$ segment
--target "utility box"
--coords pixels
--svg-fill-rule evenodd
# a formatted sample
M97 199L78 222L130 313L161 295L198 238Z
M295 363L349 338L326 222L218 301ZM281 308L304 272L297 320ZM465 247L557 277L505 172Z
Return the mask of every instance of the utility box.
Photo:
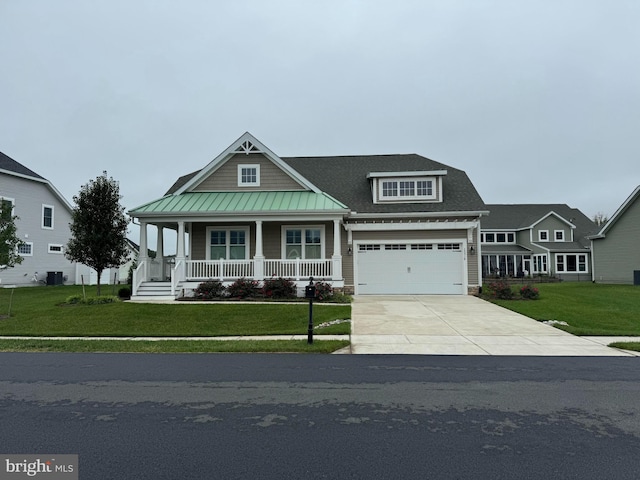
M637 286L640 286L640 270L634 270L634 280L633 284Z

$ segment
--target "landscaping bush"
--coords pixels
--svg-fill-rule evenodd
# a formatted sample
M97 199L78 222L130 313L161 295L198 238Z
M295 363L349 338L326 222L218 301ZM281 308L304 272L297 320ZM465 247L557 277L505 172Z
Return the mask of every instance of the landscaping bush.
M121 287L118 291L118 297L121 299L130 299L131 295L131 289L128 287Z
M67 296L66 303L72 305L95 305L115 303L120 301L119 297L110 295L100 296L84 297L80 295Z
M262 292L265 297L277 299L294 298L296 297L296 287L293 281L281 277L264 280Z
M210 280L200 283L194 290L194 296L199 299L209 300L223 296L225 289L224 285L218 280Z
M331 285L325 282L319 281L315 283L316 291L316 298L319 300L330 300L333 296L333 289Z
M524 299L535 300L539 299L539 290L536 288L529 285L524 285L520 290L520 296Z
M258 281L246 279L247 278L240 278L232 284L227 287L227 293L230 297L235 298L253 298L257 296L260 290Z
M509 300L513 298L514 295L510 285L504 281L496 281L489 284L488 287L491 297L495 299Z

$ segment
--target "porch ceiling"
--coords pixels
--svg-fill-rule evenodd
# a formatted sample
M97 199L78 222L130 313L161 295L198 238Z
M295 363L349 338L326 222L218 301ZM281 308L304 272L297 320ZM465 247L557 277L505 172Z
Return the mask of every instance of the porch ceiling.
M131 216L169 214L206 214L211 212L228 214L235 213L252 213L327 212L339 213L341 211L349 211L346 206L326 194L307 191L267 191L257 192L190 192L177 195L170 195L136 208L129 212Z

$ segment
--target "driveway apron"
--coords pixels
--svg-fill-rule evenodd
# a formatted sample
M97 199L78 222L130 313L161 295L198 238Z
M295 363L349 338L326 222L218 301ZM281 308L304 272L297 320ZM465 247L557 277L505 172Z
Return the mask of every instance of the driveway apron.
M578 337L473 296L442 295L408 296L360 296L355 297L352 306L352 324L351 351L355 354L412 354L435 355L521 355L544 356L634 356L626 352L607 347L585 337Z

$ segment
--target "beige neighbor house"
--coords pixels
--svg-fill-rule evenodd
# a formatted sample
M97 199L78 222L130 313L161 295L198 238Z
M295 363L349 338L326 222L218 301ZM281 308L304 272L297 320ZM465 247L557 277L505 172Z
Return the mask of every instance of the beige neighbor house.
M135 208L128 213L140 223L140 255L132 286L134 299L151 295L174 298L189 294L202 281L216 278L228 284L241 277L259 280L272 277L284 277L295 281L300 293L312 277L354 294L442 294L463 295L477 291L481 283L480 218L489 212L465 172L415 154L280 158L249 133L245 133L202 169L179 178L163 197ZM166 264L162 241L164 228L177 232L177 252L172 264ZM148 225L157 226L158 238L157 256L153 260L146 257Z
M551 276L567 281L591 281L592 264L590 242L587 237L597 232L597 226L579 210L564 204L487 204L490 214L482 219L481 233L482 267L483 278L509 277L518 278L532 275Z
M640 285L640 185L625 201L614 214L603 226L597 234L590 237L593 255L593 265L592 277L594 282L600 283Z

